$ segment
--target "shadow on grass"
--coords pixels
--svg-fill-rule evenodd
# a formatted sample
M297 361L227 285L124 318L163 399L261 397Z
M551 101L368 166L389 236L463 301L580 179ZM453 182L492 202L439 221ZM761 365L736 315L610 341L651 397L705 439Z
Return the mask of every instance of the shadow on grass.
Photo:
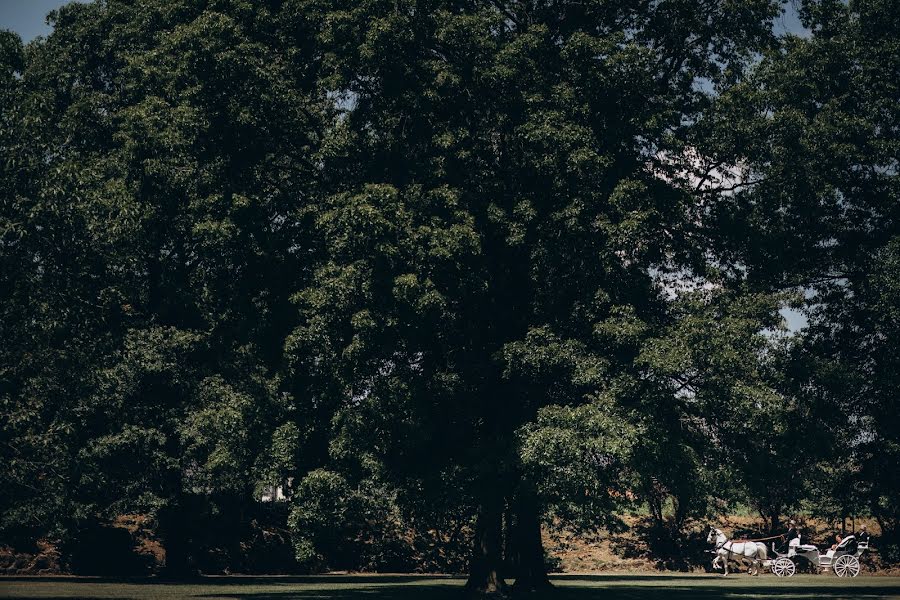
M723 579L717 576L655 575L562 575L553 577L556 587L549 591L518 596L532 600L632 600L638 598L666 600L712 599L760 599L767 598L786 599L801 596L818 600L874 600L888 598L900 598L900 586L896 582L869 580L863 585L843 585L837 581L824 585L814 582L788 582L776 579L753 579L745 582ZM461 587L425 581L417 583L416 578L393 578L400 580L392 582L380 577L370 578L368 585L351 576L349 582L358 583L361 587L329 590L268 590L257 593L239 593L228 597L258 600L307 600L311 599L334 600L411 600L415 599L454 600L466 598ZM319 578L315 583L337 582L330 578ZM203 598L214 598L213 593ZM349 578L341 578L344 583Z
M788 588L733 587L727 588L710 586L670 587L649 588L640 586L620 586L613 588L558 589L553 591L517 596L521 598L540 600L632 600L636 599L669 600L757 599L772 598L784 599L801 597L819 600L872 600L900 598L900 589L889 590L884 589ZM242 594L226 597L259 600L365 600L457 600L467 597L461 589L435 586L417 586L408 589L390 587L367 589L325 591L288 591L272 593ZM209 595L202 598L224 598L220 595Z
M171 579L159 577L136 576L132 577L78 576L0 576L0 583L7 582L59 583L76 585L81 584L126 585L165 585L230 586L316 585L339 584L379 585L404 584L428 581L457 579L464 581L463 576L426 574L421 575L411 574L383 575L350 574L346 575L311 575L303 576L287 575L283 576L277 575L256 576L248 575L210 575L191 578Z
M37 582L48 584L39 594L37 589L13 596L0 596L14 598L38 597L59 600L63 598L168 598L278 600L457 600L465 598L462 578L407 575L387 576L339 576L282 577L209 577L177 584L151 579L6 578L0 581ZM657 600L770 599L783 600L800 597L822 600L877 600L900 597L900 586L895 579L870 578L849 582L832 578L826 581L786 581L772 577L741 580L733 579L725 580L716 576L642 575L561 575L553 578L557 587L551 591L521 596L530 600L625 600L644 599ZM149 584L146 592L118 589L117 585ZM172 589L162 590L161 584L172 585ZM53 586L65 586L65 593Z

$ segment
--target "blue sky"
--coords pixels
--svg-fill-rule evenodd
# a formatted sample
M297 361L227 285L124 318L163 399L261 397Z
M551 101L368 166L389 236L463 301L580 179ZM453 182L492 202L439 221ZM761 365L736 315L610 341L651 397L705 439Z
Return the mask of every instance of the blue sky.
M788 0L784 6L784 13L779 17L775 19L774 26L775 32L779 34L788 33L792 33L805 36L810 33L802 26L797 13L796 7L799 3L799 0Z
M69 2L60 0L0 0L0 29L9 29L16 32L27 42L39 35L46 35L50 33L50 28L45 21L47 13Z
M62 0L0 0L0 29L9 29L15 31L27 42L40 35L46 35L50 33L50 28L46 22L46 16L48 12L69 2ZM785 11L783 15L775 20L775 31L779 33L790 32L802 35L806 33L799 21L794 5L797 0L790 0L785 5ZM788 309L783 309L782 314L786 319L790 330L795 331L806 325L806 319L801 313Z

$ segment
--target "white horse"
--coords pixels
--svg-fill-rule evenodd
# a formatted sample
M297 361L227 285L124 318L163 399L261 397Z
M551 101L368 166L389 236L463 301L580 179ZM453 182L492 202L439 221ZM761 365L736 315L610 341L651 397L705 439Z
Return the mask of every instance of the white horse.
M767 550L764 544L760 542L732 542L722 531L711 526L707 540L708 544L715 542L716 556L711 566L716 570L720 564L724 567L724 576L728 576L728 560L734 560L741 564L745 560L751 563L750 573L758 575L763 561L767 559Z

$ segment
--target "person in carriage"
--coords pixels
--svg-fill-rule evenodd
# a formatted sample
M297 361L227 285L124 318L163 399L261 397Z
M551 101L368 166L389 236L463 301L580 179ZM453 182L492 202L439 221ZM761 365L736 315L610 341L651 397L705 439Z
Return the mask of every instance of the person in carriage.
M860 527L860 531L855 534L856 539L859 543L868 545L869 541L869 534L867 531L867 527L864 523Z
M789 544L791 540L800 538L800 533L794 520L789 520L789 528L785 536L785 541Z
M840 535L836 535L836 541L829 549L824 556L833 557L838 550L850 554L856 554L858 547L858 540L856 536L852 534L843 537Z
M836 535L836 542L829 548L829 553L839 549L852 554L856 553L858 548L867 549L869 542L869 535L867 531L866 525L862 524L859 532L850 534L846 536Z

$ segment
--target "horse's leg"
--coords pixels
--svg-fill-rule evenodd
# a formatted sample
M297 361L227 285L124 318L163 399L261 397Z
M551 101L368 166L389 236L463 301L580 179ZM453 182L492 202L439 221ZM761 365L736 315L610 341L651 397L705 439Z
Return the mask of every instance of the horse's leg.
M748 550L747 545L742 543L740 546L740 561L741 567L748 567L748 574L752 574L752 570L753 566L752 561L752 557L748 554Z
M727 577L728 573L728 565L729 561L727 556L723 561L724 566L724 570L723 577Z

